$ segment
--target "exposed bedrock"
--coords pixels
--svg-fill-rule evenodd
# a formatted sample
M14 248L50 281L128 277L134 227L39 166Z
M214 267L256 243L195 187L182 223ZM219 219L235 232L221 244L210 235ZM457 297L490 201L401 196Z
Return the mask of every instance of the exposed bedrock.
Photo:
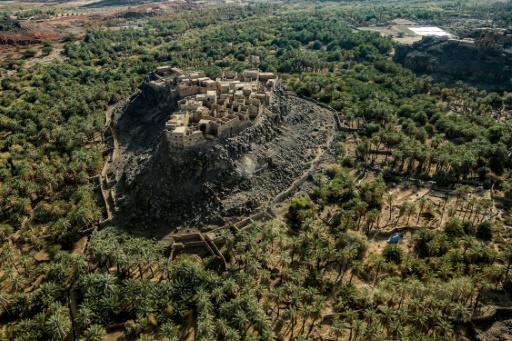
M460 80L478 88L493 91L512 91L512 56L506 52L490 49L463 46L449 41L423 39L411 45L396 45L394 60L417 73L430 75L437 81L453 85L456 81Z
M117 182L115 186L115 200L116 206L115 223L133 231L146 230L158 237L178 228L202 228L209 225L220 226L229 221L251 213L262 207L282 191L286 189L309 168L321 145L325 145L328 136L335 127L332 113L309 102L293 97L289 97L282 88L277 88L270 105L249 127L240 132L192 147L184 148L173 147L168 143L164 133L165 122L176 107L176 101L172 99L165 88L144 84L142 89L114 119L115 131L119 141L119 154L112 165L110 174Z

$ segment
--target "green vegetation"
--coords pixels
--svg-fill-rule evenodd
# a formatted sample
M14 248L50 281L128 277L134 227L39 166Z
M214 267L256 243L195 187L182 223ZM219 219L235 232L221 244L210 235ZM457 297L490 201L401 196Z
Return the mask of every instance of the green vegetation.
M512 199L511 159L512 131L508 116L512 107L512 95L487 93L460 83L454 89L433 83L429 77L418 77L391 61L388 54L395 45L391 38L365 31L355 33L346 23L371 23L397 17L441 19L479 14L499 25L510 25L510 3L458 8L453 3L438 8L392 5L347 7L332 2L324 6L314 3L229 6L161 14L147 19L140 29L107 30L108 23L92 21L83 40L71 35L64 38L64 60L27 67L10 56L5 58L0 83L0 339L11 340L98 340L109 331L120 330L137 338L177 340L192 332L197 340L245 340L306 339L313 336L328 310L333 313L326 332L339 339L453 339L460 326L482 313L487 291L510 288L511 241L493 244L503 223L489 220L493 200L472 196L472 185L493 189L495 193ZM151 70L162 64L203 70L214 77L226 66L238 71L251 67L279 73L288 89L334 108L344 129L358 137L353 145L342 135L333 147L333 162L316 181L309 197L292 199L286 224L279 220L255 224L238 233L226 232L219 247L222 255L205 259L183 255L171 261L159 243L123 234L113 228L97 229L104 215L96 199L94 178L102 167L104 113L107 108L132 94ZM436 203L423 199L401 202L387 189L408 176L419 185L431 179L451 193L454 203L447 196ZM409 245L388 245L378 252L369 247L385 221L393 227L407 227L414 233ZM71 254L75 243L84 236L90 238L84 254ZM362 180L371 169L382 169L382 176ZM37 50L27 49L24 56L32 58ZM43 54L52 52L51 44L44 45Z
M389 244L384 248L383 252L383 256L387 263L392 262L396 264L400 264L402 262L403 258L403 250L398 246L393 244Z
M43 48L41 50L43 54L48 55L53 51L53 46L51 42L49 41L45 41L44 44Z
M292 200L291 204L288 211L288 217L290 221L291 226L298 229L307 218L311 218L313 213L312 210L312 204L308 202L305 198L299 197L301 198L296 198Z
M33 48L28 48L23 51L23 56L27 58L29 58L33 57L37 54L37 50Z

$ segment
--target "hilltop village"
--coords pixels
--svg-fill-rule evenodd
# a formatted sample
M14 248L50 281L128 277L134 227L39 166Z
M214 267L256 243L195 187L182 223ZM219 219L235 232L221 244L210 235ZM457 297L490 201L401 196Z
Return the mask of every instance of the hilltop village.
M258 69L245 69L241 75L233 71L223 71L222 77L215 80L206 77L202 71L185 71L167 66L158 67L156 72L170 89L172 98L178 98L178 111L172 113L165 126L166 137L173 147L190 147L215 138L227 133L235 133L251 125L252 120L262 113L264 105L268 105L272 97L272 92L275 88L278 78L273 72L262 72Z

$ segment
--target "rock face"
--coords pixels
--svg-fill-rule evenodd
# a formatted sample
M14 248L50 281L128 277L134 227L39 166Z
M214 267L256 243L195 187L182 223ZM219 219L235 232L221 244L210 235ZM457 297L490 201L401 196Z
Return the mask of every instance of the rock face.
M495 49L490 49L464 45L453 41L430 38L424 38L420 41L416 42L412 45L398 45L395 50L394 60L417 73L430 75L437 81L453 85L456 81L461 80L475 87L491 91L512 91L512 55L506 52Z
M170 145L164 134L165 122L178 105L166 88L146 83L139 94L135 96L125 108L115 115L115 130L119 143L119 153L110 169L110 175L115 178L116 224L134 230L146 230L155 236L161 236L177 228L201 228L208 225L221 226L229 221L251 213L269 203L278 194L286 189L309 169L312 161L327 143L329 135L333 133L335 123L332 113L309 102L294 97L290 99L282 88L277 89L269 106L248 128L231 136L227 136L192 147L177 148Z

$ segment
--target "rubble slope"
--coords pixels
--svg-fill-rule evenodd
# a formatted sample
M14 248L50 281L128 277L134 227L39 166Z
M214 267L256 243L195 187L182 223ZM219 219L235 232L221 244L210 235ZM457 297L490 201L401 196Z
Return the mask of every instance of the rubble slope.
M275 92L271 103L250 127L232 136L224 136L197 146L185 148L172 148L164 136L164 125L171 112L176 109L176 101L172 99L164 87L158 88L146 82L141 92L114 116L115 132L119 142L119 154L115 159L109 173L115 185L115 223L135 233L142 232L159 238L173 230L220 226L263 208L279 194L287 189L310 168L312 163L330 144L336 127L332 112L302 99L288 96L283 88L278 88Z

